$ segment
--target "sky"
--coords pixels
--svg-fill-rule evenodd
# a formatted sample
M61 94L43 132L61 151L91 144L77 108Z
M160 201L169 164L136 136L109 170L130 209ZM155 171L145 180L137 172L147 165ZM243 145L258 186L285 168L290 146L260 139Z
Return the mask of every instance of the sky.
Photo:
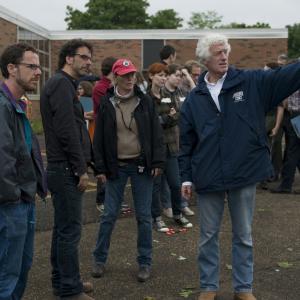
M258 22L269 23L272 28L283 28L287 25L292 25L295 23L300 23L300 0L205 0L148 0L150 5L147 10L150 15L154 14L159 10L168 9L173 8L185 21L184 28L188 28L187 24L192 12L205 12L209 10L213 10L223 17L222 23L227 24L233 22L251 24ZM0 5L28 19L49 30L66 30L67 26L63 19L66 17L66 6L69 5L82 11L86 10L84 6L89 0L0 0Z

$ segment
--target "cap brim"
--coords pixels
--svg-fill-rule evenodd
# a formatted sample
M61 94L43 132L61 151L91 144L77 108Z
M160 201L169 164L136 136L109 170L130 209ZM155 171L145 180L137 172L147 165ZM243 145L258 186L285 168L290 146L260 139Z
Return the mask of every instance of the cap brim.
M123 70L122 70L116 73L116 75L122 76L127 74L130 73L137 72L136 68L128 68Z

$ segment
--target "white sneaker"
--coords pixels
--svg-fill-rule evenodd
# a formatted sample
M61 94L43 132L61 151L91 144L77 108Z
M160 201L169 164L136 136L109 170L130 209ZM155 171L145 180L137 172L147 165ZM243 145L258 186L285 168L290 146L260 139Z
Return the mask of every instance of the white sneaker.
M179 218L174 218L174 220L176 223L182 227L187 228L192 228L193 226L193 224L191 222L190 223L188 219L182 216Z
M163 220L158 220L154 222L154 228L159 232L168 232L169 230L169 228L168 228Z
M167 217L169 218L173 218L173 213L172 208L164 208L163 210L163 214Z
M183 213L187 216L194 216L195 212L194 214L194 210L193 212L189 207L184 207L182 210Z
M104 211L104 204L96 204L96 207L98 211L102 214Z

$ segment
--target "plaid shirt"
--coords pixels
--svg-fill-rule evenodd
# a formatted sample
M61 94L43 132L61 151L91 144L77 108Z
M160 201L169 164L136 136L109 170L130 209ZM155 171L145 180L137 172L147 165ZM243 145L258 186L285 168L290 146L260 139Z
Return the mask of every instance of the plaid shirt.
M291 113L300 113L300 90L297 90L296 92L291 95L287 98L288 100L288 111Z

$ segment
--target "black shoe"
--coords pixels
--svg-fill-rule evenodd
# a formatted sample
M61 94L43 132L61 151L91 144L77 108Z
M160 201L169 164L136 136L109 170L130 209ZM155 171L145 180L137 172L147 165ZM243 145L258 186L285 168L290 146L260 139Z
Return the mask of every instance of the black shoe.
M272 193L287 194L291 194L292 190L291 192L291 189L285 188L283 188L279 186L279 187L272 189L270 189L271 194Z
M82 282L83 288L83 292L87 294L93 292L93 287L92 283L88 282ZM59 296L59 289L57 288L53 288L53 295L55 296Z
M270 182L275 182L279 180L279 175L278 174L273 176L266 181Z
M100 263L94 262L92 269L91 275L93 276L91 277L98 278L102 277L105 271L105 267L104 264Z
M268 185L266 181L261 181L263 182L260 182L257 186L258 189L268 190Z
M148 266L140 266L139 269L138 273L137 278L139 282L143 282L147 281L150 277L150 267Z

